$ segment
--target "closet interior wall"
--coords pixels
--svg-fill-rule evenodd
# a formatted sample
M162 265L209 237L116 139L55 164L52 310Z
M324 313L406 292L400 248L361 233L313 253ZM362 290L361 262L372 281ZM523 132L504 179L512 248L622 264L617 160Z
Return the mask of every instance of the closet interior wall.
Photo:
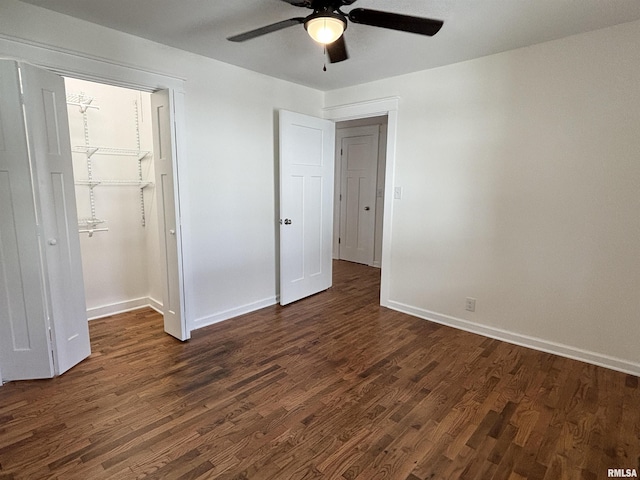
M161 293L159 259L159 240L155 198L150 97L147 93L65 77L71 140L84 281L88 318L97 318L149 305L161 311Z

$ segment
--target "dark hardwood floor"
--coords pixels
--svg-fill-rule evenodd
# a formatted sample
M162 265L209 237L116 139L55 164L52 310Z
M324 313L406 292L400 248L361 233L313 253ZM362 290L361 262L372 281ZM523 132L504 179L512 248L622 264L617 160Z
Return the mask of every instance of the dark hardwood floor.
M10 383L0 388L0 479L131 479L135 478L188 479L383 479L414 480L437 479L577 479L594 480L607 478L609 468L640 469L640 391L637 377L535 351L430 323L378 306L379 270L337 261L334 288L284 308L275 306L193 332L191 341L182 344L163 333L161 316L147 309L90 322L93 355L58 379Z

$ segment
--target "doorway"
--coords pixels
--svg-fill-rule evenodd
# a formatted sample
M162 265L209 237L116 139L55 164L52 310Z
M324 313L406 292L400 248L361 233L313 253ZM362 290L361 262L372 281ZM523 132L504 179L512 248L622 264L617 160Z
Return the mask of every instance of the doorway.
M77 209L87 313L89 320L148 306L162 313L162 290L160 266L159 236L154 179L153 133L150 93L65 77Z
M338 125L333 121L287 111L279 110L280 185L280 304L285 305L328 288L331 284L331 260L347 260L373 267L376 242L380 259L377 266L382 268L383 226L385 195L386 161L378 162L379 158L386 159L388 115L374 115L368 118ZM367 233L368 251L356 259L347 257L341 247L348 236L338 232L350 230L358 235ZM350 210L362 210L364 215L354 220L355 228L348 225L352 216ZM368 233L361 226L363 218L367 220ZM356 187L351 188L351 179ZM335 197L331 197L331 187ZM337 136L336 131L344 133Z
M380 273L381 277L380 286L380 304L387 307L389 303L391 281L390 270L391 259L390 250L392 235L392 224L394 196L393 192L396 186L394 177L397 136L397 132L399 101L399 97L388 97L379 99L326 107L324 111L324 118L337 122L381 116L387 116L385 160L384 176L385 184L383 195L384 202L383 207L383 219Z
M334 220L334 259L346 260L380 268L382 259L382 243L387 139L387 115L382 115L336 123L336 130Z

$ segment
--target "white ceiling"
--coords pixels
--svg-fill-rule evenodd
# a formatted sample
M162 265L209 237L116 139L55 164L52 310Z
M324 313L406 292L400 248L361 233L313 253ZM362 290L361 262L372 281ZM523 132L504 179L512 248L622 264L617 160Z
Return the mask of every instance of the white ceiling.
M466 60L622 23L640 19L640 0L394 0L360 0L342 10L346 12L356 7L375 9L444 20L444 26L434 38L350 23L345 34L350 60L336 64L327 64L327 72L322 70L325 61L322 49L309 38L301 24L242 43L233 43L225 40L229 36L292 17L306 16L312 10L293 6L281 0L22 0L29 3L155 41L269 75L325 91Z

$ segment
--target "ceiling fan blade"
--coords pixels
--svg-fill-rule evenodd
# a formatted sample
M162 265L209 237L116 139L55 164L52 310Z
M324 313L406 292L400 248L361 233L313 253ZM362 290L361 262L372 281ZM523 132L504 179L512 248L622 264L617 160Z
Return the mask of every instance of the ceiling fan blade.
M290 4L294 6L311 8L311 0L281 0L283 1Z
M352 22L362 24L390 29L430 36L435 35L443 25L443 21L437 20L374 10L359 8L349 11L348 17Z
M326 44L326 49L329 59L330 63L336 63L349 59L348 55L344 35L341 35L338 39L330 44Z
M345 6L353 4L357 0L281 0L283 1L297 7L305 7L310 8L316 10L322 10L330 7L333 11L341 6Z
M305 19L302 17L296 17L259 28L226 38L228 40L234 42L242 42L273 32L295 25L303 23Z

